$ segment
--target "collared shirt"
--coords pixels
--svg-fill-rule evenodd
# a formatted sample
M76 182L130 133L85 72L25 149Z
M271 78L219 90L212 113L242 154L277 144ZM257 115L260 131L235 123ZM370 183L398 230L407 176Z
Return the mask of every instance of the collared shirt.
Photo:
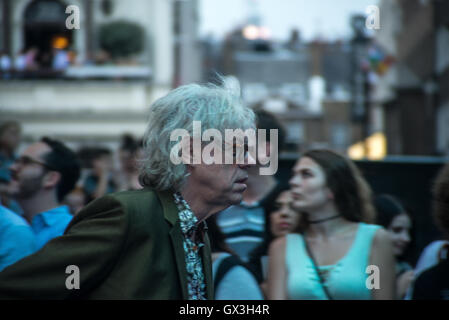
M32 228L36 236L36 240L38 248L39 249L44 246L47 242L56 237L61 236L72 219L73 216L70 213L68 206L63 205L44 212L42 212L33 217L31 224L31 228Z
M36 248L35 236L31 228L28 224L25 219L5 207L0 204L0 271L6 267L16 262L26 256L35 252Z
M206 287L203 269L202 259L199 253L200 248L204 246L203 236L202 238L203 230L206 228L204 220L202 224L198 224L198 220L189 207L185 200L177 194L175 194L175 202L178 207L181 230L183 235L183 246L185 254L186 269L187 273L188 292L189 300L206 300Z

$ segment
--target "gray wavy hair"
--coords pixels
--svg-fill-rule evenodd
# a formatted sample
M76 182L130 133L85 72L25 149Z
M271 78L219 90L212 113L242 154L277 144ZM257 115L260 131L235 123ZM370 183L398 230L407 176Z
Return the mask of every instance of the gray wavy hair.
M144 186L148 186L156 190L161 191L170 189L179 190L188 175L186 164L174 164L170 159L171 149L178 141L170 141L171 133L177 129L186 129L193 137L193 121L201 121L201 133L208 129L216 129L224 135L225 129L255 129L255 115L251 109L243 105L240 96L240 88L235 82L221 77L222 85L206 84L207 85L189 84L176 88L163 97L157 100L151 105L148 124L143 140L144 144L143 148L144 154L143 158L140 162L140 183Z

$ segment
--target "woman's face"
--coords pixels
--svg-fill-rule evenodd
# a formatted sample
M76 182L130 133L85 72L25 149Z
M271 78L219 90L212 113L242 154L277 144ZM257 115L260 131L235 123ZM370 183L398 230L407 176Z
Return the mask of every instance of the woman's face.
M299 221L299 214L291 208L292 199L290 191L285 191L280 194L276 200L276 206L277 208L274 212L270 213L271 232L275 238L283 236L293 231L297 228Z
M410 242L410 238L411 220L405 212L401 214L396 216L392 221L388 229L389 234L393 244L394 254L398 256L402 255Z
M312 211L317 208L322 207L332 199L332 194L328 187L327 187L325 174L323 170L316 162L309 158L303 157L298 161L293 169L293 176L289 182L291 187L292 199L293 197L292 206L295 210L307 212Z

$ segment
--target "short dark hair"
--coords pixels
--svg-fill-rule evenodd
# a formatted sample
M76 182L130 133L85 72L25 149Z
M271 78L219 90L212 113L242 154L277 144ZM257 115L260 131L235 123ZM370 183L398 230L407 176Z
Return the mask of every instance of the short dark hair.
M93 161L101 157L107 156L111 156L112 154L111 150L105 147L97 146L99 147L83 147L79 149L77 154L82 167L91 169L93 166Z
M435 221L437 225L447 238L449 238L449 162L441 169L435 181L432 192L433 196L433 214Z
M62 201L69 192L73 190L80 176L80 163L76 154L61 142L44 136L40 141L46 144L51 148L51 151L44 156L44 161L51 170L59 172L61 174L61 178L57 186L57 197L58 201Z
M122 135L121 139L121 143L120 150L127 151L132 154L135 154L142 146L142 141L137 140L130 134L126 133Z
M360 222L373 223L375 218L375 210L372 201L372 192L370 187L354 163L349 159L335 151L323 149L316 149L305 152L302 156L309 158L316 162L324 171L328 188L332 191L338 212L346 219L353 222Z
M21 126L19 122L12 120L11 121L7 121L0 124L0 138L6 130L11 127L14 127L20 130L21 130Z
M255 111L256 119L256 125L257 129L266 129L267 131L266 133L267 141L270 142L270 129L278 129L278 150L280 151L284 148L285 142L286 133L285 129L281 123L276 117L276 116L262 109L260 109Z

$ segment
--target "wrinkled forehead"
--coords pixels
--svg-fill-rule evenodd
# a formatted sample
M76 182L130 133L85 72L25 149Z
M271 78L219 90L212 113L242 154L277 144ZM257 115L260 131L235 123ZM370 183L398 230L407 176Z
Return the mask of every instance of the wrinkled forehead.
M23 151L22 156L28 156L32 158L37 159L43 160L43 159L50 151L51 153L51 149L46 143L42 142L36 142L29 146Z

